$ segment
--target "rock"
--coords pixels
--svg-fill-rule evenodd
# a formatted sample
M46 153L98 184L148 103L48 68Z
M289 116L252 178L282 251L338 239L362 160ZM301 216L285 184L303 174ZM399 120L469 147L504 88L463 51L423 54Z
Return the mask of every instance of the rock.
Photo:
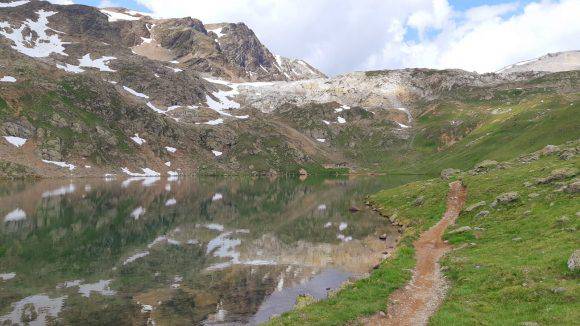
M495 200L492 204L491 203L492 207L496 207L498 205L510 203L514 202L518 200L519 200L519 196L518 192L509 192L505 193L498 195Z
M484 161L477 163L472 170L471 169L472 174L479 174L484 173L497 167L499 163L497 161L493 160L484 160Z
M528 321L520 323L520 326L539 326L539 324L537 322Z
M540 157L539 153L531 153L533 154L522 155L518 158L519 162L524 163L530 163L534 161L537 161Z
M564 189L565 192L572 193L576 193L580 192L580 180L574 180L574 181L567 185Z
M298 172L300 176L308 176L308 172L303 168L301 168Z
M462 226L464 227L460 227L454 230L449 232L449 234L455 234L467 232L472 230L473 229L469 226Z
M576 156L577 154L577 152L575 148L570 148L572 149L566 149L563 151L562 152L559 157L562 160L570 160Z
M386 316L385 312L381 311L379 311L379 315L382 317L385 317Z
M559 224L568 224L566 223L570 222L570 218L567 216L563 216L559 218L555 221Z
M449 180L451 177L452 176L461 172L461 170L452 168L448 168L443 170L442 170L440 174L441 179L445 180Z
M545 184L550 183L554 181L560 180L564 180L575 176L578 172L578 169L574 168L560 168L562 169L557 169L552 171L548 177L542 178L537 179L536 182L538 184Z
M477 213L475 217L478 218L484 217L488 215L489 215L490 212L487 210L483 210L478 213Z
M355 206L351 206L349 209L350 212L357 212L361 210L359 208Z
M27 324L31 322L36 320L38 317L38 313L33 303L26 303L23 308L22 310L21 317L22 322L26 323Z
M541 154L545 156L554 154L555 153L559 152L559 147L554 145L547 145L541 150Z
M481 201L479 202L469 206L466 208L465 209L466 212L470 212L475 210L486 205L486 203L485 201Z
M580 249L578 249L574 251L574 252L570 257L567 262L567 264L568 268L572 271L575 271L580 270Z
M522 240L522 238L520 237L516 237L512 239L512 241L517 242Z
M424 196L420 196L418 197L417 197L413 203L414 206L420 206L424 203L425 199L425 197Z
M540 196L540 194L536 193L532 193L528 194L528 197L531 198L536 198Z
M36 131L35 127L23 117L19 119L11 121L4 122L0 127L0 133L7 135L25 138L28 139L33 137Z
M385 241L387 238L387 234L383 234L379 236L379 239Z
M557 293L562 293L566 292L566 289L562 287L555 287L557 288L553 288L550 290L554 293L559 294Z

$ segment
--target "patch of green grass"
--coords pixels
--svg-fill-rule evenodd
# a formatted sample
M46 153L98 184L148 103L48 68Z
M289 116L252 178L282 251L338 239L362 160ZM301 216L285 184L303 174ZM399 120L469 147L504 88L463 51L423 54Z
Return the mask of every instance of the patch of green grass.
M411 183L395 189L385 190L370 198L371 202L386 216L406 226L399 245L397 249L391 258L383 262L377 270L373 271L369 278L363 279L346 286L326 300L320 301L292 311L270 321L269 325L342 325L363 316L369 316L386 308L388 296L409 281L411 277L411 270L415 265L413 242L421 232L435 223L444 212L447 187L446 183L436 180L426 182L419 182ZM424 196L428 199L419 207L412 205L417 196ZM414 219L415 215L421 218Z
M578 195L555 191L555 185L540 185L532 187L524 187L523 182L546 176L554 169L565 167L580 167L580 160L563 161L554 156L532 163L476 176L464 175L464 182L468 188L468 205L481 201L492 202L497 195L510 191L517 191L521 199L513 204L502 206L496 209L486 207L469 213L463 212L457 222L457 227L466 225L483 229L460 234L446 235L447 239L456 246L463 248L449 253L442 262L452 286L443 305L431 320L431 325L464 325L471 324L494 325L518 325L523 322L532 321L544 325L574 325L580 318L580 286L578 282L579 272L573 273L567 269L566 262L572 252L580 247L577 230L580 225L577 214L580 210ZM489 210L491 215L481 218L475 217L480 210ZM527 196L531 193L540 195L534 198Z

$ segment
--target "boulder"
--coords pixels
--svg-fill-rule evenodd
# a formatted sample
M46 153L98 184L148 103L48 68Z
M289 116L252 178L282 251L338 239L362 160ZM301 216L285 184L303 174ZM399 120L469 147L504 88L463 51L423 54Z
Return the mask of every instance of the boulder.
M449 232L449 234L455 234L467 232L472 230L473 229L469 226L463 226Z
M493 203L491 205L492 207L496 207L498 205L511 203L519 200L519 196L518 192L506 192L508 193L499 194L501 195L497 196Z
M568 260L567 263L568 268L572 271L575 271L580 270L580 249L578 249L574 251Z
M445 180L449 180L451 177L452 176L457 174L461 172L461 170L452 168L449 168L442 170L440 174L441 179Z
M303 168L301 168L298 172L300 176L308 176L308 172Z
M475 210L486 205L486 203L485 201L481 201L479 202L469 206L466 208L465 209L466 212L470 212Z
M424 196L420 196L418 197L417 197L413 203L414 206L420 206L424 203L425 199L425 197Z
M580 180L578 179L576 179L565 187L564 190L565 192L572 193L579 193L580 191Z
M497 161L493 160L484 160L484 161L477 163L471 171L472 174L479 174L487 172L497 167L499 163Z
M475 217L478 218L484 217L488 215L489 215L490 212L487 210L483 210L478 213L477 213Z
M560 180L564 180L575 176L578 172L578 169L574 168L561 168L552 171L548 177L542 178L537 179L536 183L539 184L545 184L550 183L554 181Z
M554 145L547 145L541 150L541 154L545 156L547 155L551 155L560 151L559 147Z

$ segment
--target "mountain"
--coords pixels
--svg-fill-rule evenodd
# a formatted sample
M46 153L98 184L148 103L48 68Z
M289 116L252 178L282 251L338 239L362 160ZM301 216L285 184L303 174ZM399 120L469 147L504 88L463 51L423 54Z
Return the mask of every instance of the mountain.
M204 24L195 18L157 19L144 14L120 8L101 9L80 5L56 5L43 1L3 1L0 10L0 137L0 176L130 176L134 177L189 174L262 174L297 173L301 168L311 173L337 172L328 168L347 168L357 171L408 171L437 172L440 168L468 166L483 158L508 159L548 144L579 138L577 112L579 70L554 73L533 71L508 74L480 74L458 70L412 69L358 72L327 78L306 62L273 55L245 24Z
M565 52L550 53L541 57L516 63L503 68L498 71L498 73L507 73L531 71L538 71L553 72L579 70L580 68L580 51L569 51Z

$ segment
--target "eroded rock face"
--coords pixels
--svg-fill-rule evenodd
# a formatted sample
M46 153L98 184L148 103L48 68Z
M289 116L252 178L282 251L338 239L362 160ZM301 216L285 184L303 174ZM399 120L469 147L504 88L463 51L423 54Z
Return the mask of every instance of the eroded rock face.
M492 207L496 207L496 206L515 202L519 200L519 196L518 192L507 192L497 196L493 203L491 205Z

